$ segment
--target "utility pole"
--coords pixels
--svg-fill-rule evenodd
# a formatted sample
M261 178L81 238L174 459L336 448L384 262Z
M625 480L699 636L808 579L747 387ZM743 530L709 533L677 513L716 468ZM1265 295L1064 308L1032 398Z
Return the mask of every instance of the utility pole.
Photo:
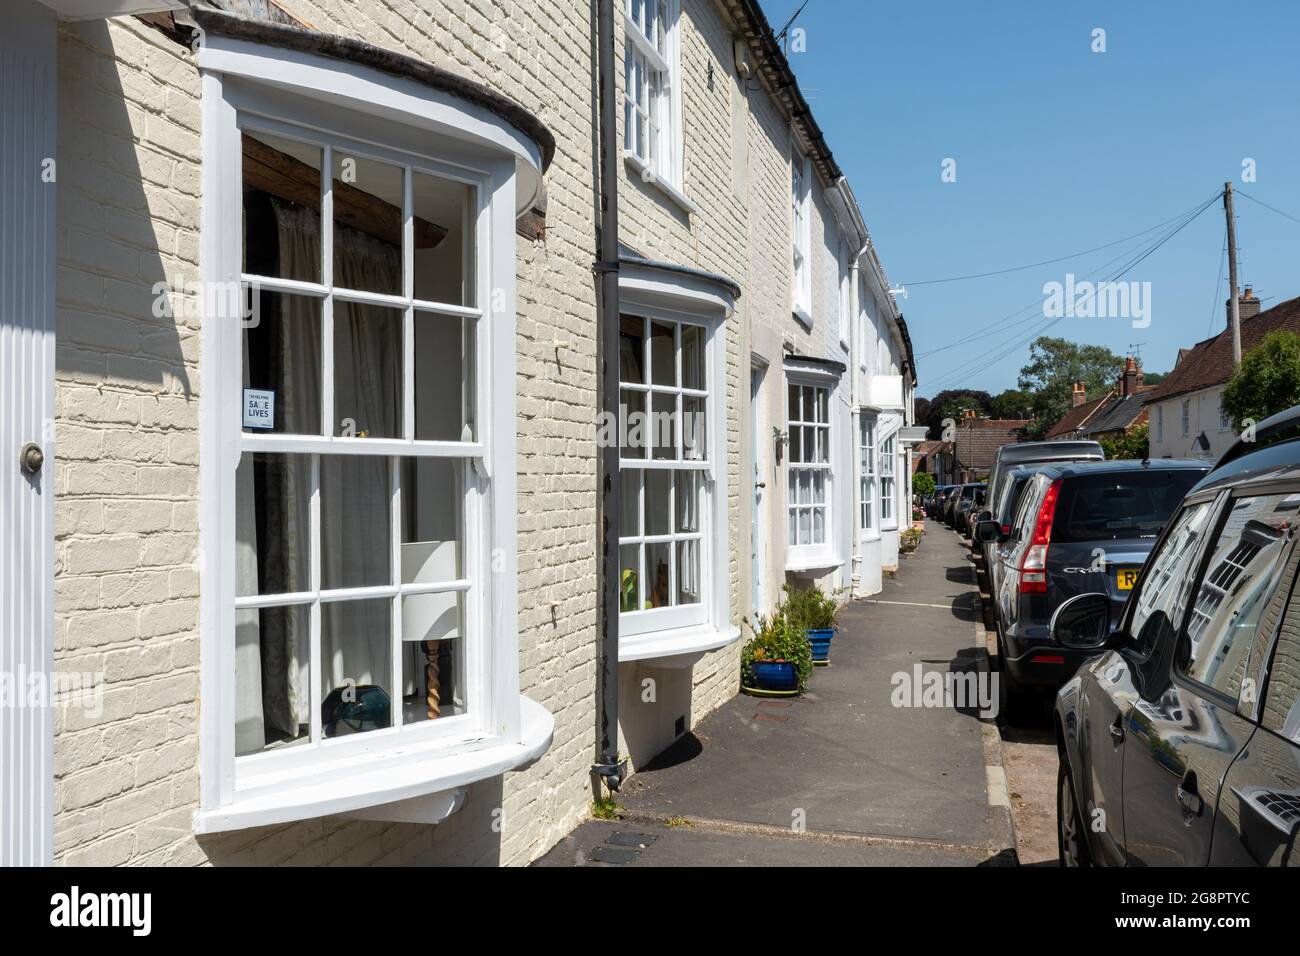
M1224 183L1224 205L1227 224L1227 250L1229 265L1230 297L1229 304L1229 319L1232 339L1233 369L1240 367L1242 357L1239 313L1237 259L1234 215L1233 210L1233 189L1231 180Z

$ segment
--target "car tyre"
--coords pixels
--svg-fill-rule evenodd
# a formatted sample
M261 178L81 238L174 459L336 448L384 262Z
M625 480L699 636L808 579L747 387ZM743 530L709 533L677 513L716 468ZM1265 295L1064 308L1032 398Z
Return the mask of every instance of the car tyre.
M1087 837L1077 803L1071 775L1063 754L1058 771L1057 802L1058 836L1058 861L1062 867L1085 867L1093 865Z

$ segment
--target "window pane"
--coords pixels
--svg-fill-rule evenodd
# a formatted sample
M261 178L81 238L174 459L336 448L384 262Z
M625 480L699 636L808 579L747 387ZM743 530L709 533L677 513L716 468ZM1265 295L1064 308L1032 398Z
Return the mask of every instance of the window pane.
M391 600L386 598L357 601L327 602L321 605L322 701L322 732L326 738L385 728L391 725L391 649L392 645Z
M1256 625L1278 582L1273 572L1285 544L1300 500L1293 496L1259 496L1234 502L1201 583L1187 628L1190 643L1190 659L1177 661L1181 672L1234 698L1239 694Z
M678 541L676 572L677 576L676 597L676 604L695 604L701 602L701 585L699 561L699 542L696 540Z
M788 435L790 444L789 453L789 461L792 463L798 463L803 461L803 444L802 439L803 431L801 426L791 426Z
M825 509L821 507L813 508L812 514L813 518L812 541L815 544L821 544L825 543Z
M627 612L641 609L642 605L639 587L641 577L639 566L640 545L624 545L619 548L620 558L620 612Z
M389 476L389 459L354 455L321 456L320 475L321 577L323 589L333 589L391 584L390 555L391 494Z
M653 393L652 398L652 408L653 458L658 459L677 459L677 396L673 394L663 394Z
M473 186L414 171L412 177L414 261L413 291L416 298L466 306L476 306L476 192Z
M646 579L644 583L644 599L647 608L667 607L671 605L670 563L673 546L671 542L645 544L646 564Z
M310 529L311 467L310 457L305 455L255 454L245 452L241 457L236 473L236 596L247 596L311 590L310 567L311 542Z
M700 499L699 489L702 482L698 472L689 471L675 473L675 509L676 513L675 530L679 532L694 532L700 530L699 516L698 514Z
M621 394L620 421L621 456L627 458L645 458L649 438L648 433L649 429L646 417L646 393L623 390Z
M644 320L637 316L622 315L620 319L620 382L635 384L646 384L645 366L644 333Z
M402 293L402 231L404 188L403 170L399 167L364 157L350 155L342 149L333 152L334 286L343 288L397 295Z
M1150 654L1159 642L1172 638L1173 631L1180 624L1178 606L1175 599L1179 592L1190 587L1191 563L1210 514L1210 506L1204 502L1184 509L1177 517L1175 526L1166 537L1163 547L1150 558L1151 564L1135 600L1134 611L1128 630L1142 655ZM1022 511L1033 497L1028 491L1020 498Z
M622 469L620 476L621 483L620 522L619 533L621 537L640 537L640 516L641 512L640 493L642 471L638 469Z
M334 311L334 434L339 436L395 438L402 436L401 412L402 408L403 356L402 341L403 314L400 310L336 301Z
M308 145L258 131L242 133L243 223L243 272L309 282L321 282L321 228L320 207L322 150L318 146Z
M799 513L799 531L798 544L803 545L811 543L811 521L810 510L806 508L800 508Z
M672 478L672 473L665 470L646 470L645 475L644 487L645 501L645 532L646 536L659 535L671 534L670 517L670 504L669 500Z
M284 433L321 435L322 358L322 304L319 299L268 292L255 293L258 309L254 326L243 328L243 357L242 388L259 394L243 393L241 422L249 432L271 431ZM269 414L272 428L251 427L265 423L262 413Z
M801 389L796 385L792 384L788 386L788 403L787 418L789 422L801 421L800 410L801 412L800 403Z
M652 320L650 333L651 377L652 384L672 386L676 384L676 371L674 325Z
M475 411L476 323L474 319L464 319L417 311L414 315L415 391L415 439L420 440L455 441L477 441L477 416Z
M682 387L701 390L706 389L705 358L705 347L706 341L705 330L699 326L683 323L681 327L682 346L681 351Z
M465 711L464 670L464 595L461 591L402 596L403 723L412 723L460 714Z
M797 545L797 508L790 508L788 511L788 543L791 547Z
M310 605L237 610L235 614L235 747L237 756L308 741L310 717L309 666L310 642Z
M812 503L821 505L826 503L825 478L825 472L820 470L812 473L812 495L811 499Z
M803 421L812 422L817 421L817 408L816 389L810 386L805 386L801 389L802 393L802 407Z
M461 513L463 505L463 461L455 459L419 457L403 459L401 463L401 582L405 584L442 583L458 580L464 576Z
M707 435L706 398L683 396L683 459L688 460L705 460L707 456Z
M817 404L817 421L824 424L829 423L828 402L829 390L824 388L816 388Z

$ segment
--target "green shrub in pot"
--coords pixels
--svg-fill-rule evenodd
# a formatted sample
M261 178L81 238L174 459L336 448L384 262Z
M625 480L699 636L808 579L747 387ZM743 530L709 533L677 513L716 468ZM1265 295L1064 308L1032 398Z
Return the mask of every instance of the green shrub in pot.
M812 656L811 647L802 629L794 626L785 616L781 608L770 617L759 615L755 622L745 621L750 627L753 636L742 646L741 657L742 684L750 687L755 686L753 666L755 661L778 662L788 662L794 666L800 693L806 691L812 668Z

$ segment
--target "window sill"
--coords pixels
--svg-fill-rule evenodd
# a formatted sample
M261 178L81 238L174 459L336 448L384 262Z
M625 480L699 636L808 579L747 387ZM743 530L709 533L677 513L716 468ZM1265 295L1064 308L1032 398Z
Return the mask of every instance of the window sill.
M811 330L813 324L813 320L811 314L801 306L795 306L792 310L793 317L808 329Z
M489 737L467 745L475 748L449 752L445 742L413 747L394 746L391 750L357 759L356 772L339 774L326 780L313 779L298 785L264 789L220 807L197 811L192 828L197 835L285 823L330 815L368 816L355 811L416 800L435 795L448 795L446 816L460 805L453 792L479 780L492 778L535 761L550 747L554 728L553 717L543 706L520 695L521 739L515 743Z
M810 571L825 570L837 567L843 563L842 558L829 549L819 549L814 552L810 551L803 554L791 552L788 557L784 570L789 573L798 573Z
M698 206L689 199L679 189L669 182L656 174L638 157L633 153L624 152L625 164L633 170L641 181L658 189L662 192L675 204L689 215L693 215L699 212Z
M619 663L654 660L657 666L670 667L690 667L706 653L728 645L740 638L740 627L729 624L719 628L708 624L652 632L619 639Z

